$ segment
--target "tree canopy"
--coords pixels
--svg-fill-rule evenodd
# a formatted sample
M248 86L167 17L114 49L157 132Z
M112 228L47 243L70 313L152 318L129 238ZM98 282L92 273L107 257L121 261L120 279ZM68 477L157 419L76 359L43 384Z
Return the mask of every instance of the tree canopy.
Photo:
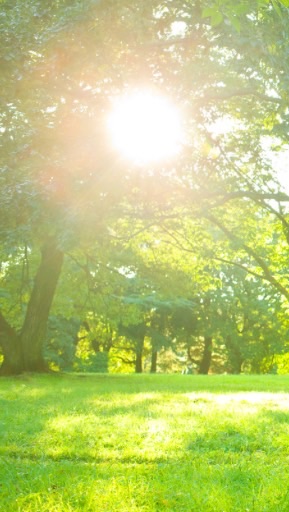
M0 344L3 362L2 373L11 374L26 371L43 371L49 367L80 368L87 359L91 369L99 353L111 354L112 369L133 367L139 372L147 365L155 372L159 353L163 369L177 370L187 361L206 374L211 366L214 371L269 370L275 357L288 351L287 317L289 293L287 267L289 235L288 194L281 186L273 157L288 147L288 35L289 2L285 0L227 1L168 1L95 0L81 1L53 0L46 5L38 0L0 2L0 81L1 85L0 228L1 249L0 297ZM117 98L144 90L168 98L181 112L184 135L179 156L140 166L126 158L113 146L106 121Z

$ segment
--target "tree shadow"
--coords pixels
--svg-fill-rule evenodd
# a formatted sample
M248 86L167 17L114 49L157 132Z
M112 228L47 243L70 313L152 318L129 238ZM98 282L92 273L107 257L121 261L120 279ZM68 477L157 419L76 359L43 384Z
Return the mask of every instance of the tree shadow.
M50 510L93 511L98 510L117 511L134 510L198 512L243 512L247 509L256 512L288 511L289 505L284 470L276 464L276 446L285 451L285 436L289 419L289 412L275 409L262 407L259 412L250 413L250 423L242 423L242 417L236 424L226 413L216 418L209 408L214 396L198 394L180 397L179 393L167 400L166 411L162 410L164 393L158 389L145 388L140 384L139 392L133 389L124 394L117 385L106 388L103 377L93 379L96 388L87 387L87 379L75 378L77 385L68 385L67 380L56 377L54 386L43 378L37 386L33 380L19 381L1 393L0 432L0 494L0 510L41 512ZM175 436L179 436L175 447L169 448L169 440ZM181 435L177 430L178 420L181 427ZM231 407L224 404L222 410ZM184 413L190 403L188 414Z

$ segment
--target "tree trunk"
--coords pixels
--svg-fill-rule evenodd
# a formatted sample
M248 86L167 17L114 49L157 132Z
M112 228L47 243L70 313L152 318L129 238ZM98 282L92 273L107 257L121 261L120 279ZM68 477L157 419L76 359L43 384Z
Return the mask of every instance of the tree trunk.
M142 352L138 350L136 353L135 368L135 373L142 373Z
M157 350L153 349L152 348L151 360L151 364L150 373L156 373L157 369L157 357L158 353Z
M207 375L209 371L211 363L212 351L212 345L213 345L211 336L206 336L204 339L204 348L202 358L199 367L199 374L203 374Z
M229 334L226 339L226 345L228 352L230 369L233 374L240 374L242 370L242 365L244 361L242 354L237 341L235 341Z
M142 373L143 369L142 364L143 351L144 343L144 335L141 335L137 341L136 351L135 368L135 373Z
M48 318L53 298L54 297L63 262L64 253L57 248L55 241L49 241L42 249L42 256L35 280L34 285L28 305L25 320L20 334L20 338L23 355L23 371L46 371L46 366L43 357L43 344L46 332Z
M41 372L47 370L43 355L43 344L46 332L48 317L63 263L63 252L58 249L54 240L50 240L42 247L42 254L40 264L37 272L23 325L21 331L18 335L2 316L0 318L0 341L3 349L4 359L1 369L1 374L9 375L18 374L24 371L35 372Z

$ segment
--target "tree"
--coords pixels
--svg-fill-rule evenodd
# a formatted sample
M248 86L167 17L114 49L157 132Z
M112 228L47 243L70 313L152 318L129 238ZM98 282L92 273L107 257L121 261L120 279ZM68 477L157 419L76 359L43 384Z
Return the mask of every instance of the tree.
M126 192L130 188L125 175L118 174L117 186L113 187L116 170L114 155L107 148L103 131L103 107L108 104L109 91L120 86L118 71L113 71L113 62L121 69L123 64L113 49L122 28L119 20L118 36L110 28L115 7L109 2L105 6L90 2L85 4L53 1L44 10L38 2L31 2L25 7L17 0L12 10L8 2L2 2L1 6L4 22L2 33L2 62L4 70L2 76L5 107L1 118L4 150L1 171L2 188L1 193L1 240L7 247L8 258L13 246L29 245L32 251L41 251L42 257L20 332L15 331L1 313L1 341L4 357L2 372L11 373L44 369L42 349L48 315L61 269L64 253L80 239L86 241L97 228L98 237L107 231L111 217L119 215L118 208L124 208ZM128 27L135 21L131 12L126 18ZM129 12L119 1L118 13ZM107 80L113 83L107 90ZM118 48L123 44L118 40ZM99 50L99 58L94 54Z
M54 241L48 241L43 247L41 261L36 275L33 289L27 307L27 311L21 331L18 334L8 323L1 313L0 318L0 336L4 359L2 370L3 374L18 373L23 370L32 371L42 371L46 369L43 358L43 343L45 336L48 316L55 291L63 260L63 254L55 245ZM30 342L33 338L33 344Z
M265 164L264 136L287 142L288 124L287 62L288 11L285 0L278 4L266 2L246 3L238 8L231 2L219 2L220 12L205 2L161 2L86 1L53 0L45 8L35 0L26 5L19 0L14 0L12 9L9 0L0 3L3 25L1 29L1 88L4 92L0 128L2 136L0 207L0 235L8 267L15 246L21 253L28 247L33 261L40 260L19 321L8 310L9 297L3 297L0 320L0 338L4 359L2 372L13 373L45 369L42 351L47 321L63 266L64 256L107 239L120 223L133 219L134 226L144 218L146 224L161 224L175 217L205 218L208 226L217 226L230 240L255 261L263 276L288 297L287 284L274 278L269 264L254 249L252 241L246 242L232 230L228 201L235 201L243 210L249 199L258 207L273 213L280 222L288 241L288 221L283 206L274 208L271 200L288 201L273 184L270 166ZM177 100L188 114L188 147L176 164L165 163L149 170L140 170L122 161L112 149L104 128L112 97L124 90L141 86L156 87ZM216 136L215 125L226 117L235 130ZM175 22L180 22L182 27L178 35Z

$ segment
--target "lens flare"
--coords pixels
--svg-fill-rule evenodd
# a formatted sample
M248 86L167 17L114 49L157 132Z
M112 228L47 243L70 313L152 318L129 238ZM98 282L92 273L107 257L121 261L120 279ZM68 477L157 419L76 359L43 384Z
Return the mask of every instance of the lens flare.
M178 110L167 98L147 92L137 92L121 98L116 102L110 114L108 121L108 125L113 144L120 151L124 157L140 165L144 165L170 159L177 155L181 148L182 131L181 124L181 117Z

